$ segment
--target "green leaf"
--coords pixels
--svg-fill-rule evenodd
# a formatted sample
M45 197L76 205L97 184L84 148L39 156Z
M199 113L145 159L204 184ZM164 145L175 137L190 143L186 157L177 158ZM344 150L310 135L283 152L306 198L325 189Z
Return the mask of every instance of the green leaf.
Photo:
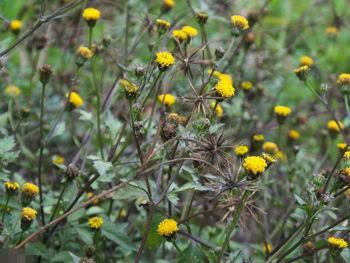
M102 176L106 175L106 174L112 166L113 166L111 162L108 162L104 161L97 156L91 155L90 154L87 158L91 160L93 160L93 165L95 169L96 169L100 176Z
M51 138L55 138L54 137L62 135L65 131L66 127L65 122L61 121L63 122L58 123L55 128L52 134Z
M0 139L0 154L3 154L7 152L12 150L15 146L15 141L14 136L8 136L10 137L5 137Z
M82 241L86 244L92 244L93 242L93 234L91 230L86 227L87 228L81 227L76 227L75 229L78 235Z
M293 192L294 198L295 196L296 202L300 205L305 205L306 203L303 198L302 198L298 195L294 193Z
M107 114L107 117L105 123L109 130L111 134L112 140L115 140L119 131L121 126L122 126L121 122L115 118L114 118L113 114L109 111Z
M137 251L137 248L136 248L134 243L131 242L131 240L126 232L126 224L117 224L112 222L108 219L104 218L104 223L102 229L102 234L103 236L117 244L123 249L129 251Z

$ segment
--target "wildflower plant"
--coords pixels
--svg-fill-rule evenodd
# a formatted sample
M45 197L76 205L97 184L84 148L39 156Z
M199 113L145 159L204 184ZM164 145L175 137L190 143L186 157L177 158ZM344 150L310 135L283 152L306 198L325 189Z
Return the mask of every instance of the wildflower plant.
M318 1L316 13L311 7L314 1L198 1L159 0L155 1L68 1L2 0L0 4L2 29L0 33L0 88L3 95L0 105L0 244L2 251L12 250L38 256L42 262L298 262L349 262L348 232L350 189L350 155L349 140L350 108L348 104L350 85L348 45L350 34L347 29L349 13L341 0Z

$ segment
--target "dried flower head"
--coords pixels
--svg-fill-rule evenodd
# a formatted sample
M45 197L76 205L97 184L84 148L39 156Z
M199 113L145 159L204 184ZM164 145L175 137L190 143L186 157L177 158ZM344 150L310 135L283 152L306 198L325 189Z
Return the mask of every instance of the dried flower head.
M158 96L158 101L168 107L172 106L176 101L176 97L173 95L168 93L166 94L162 94Z
M160 52L156 53L155 62L156 62L158 66L161 71L165 71L167 69L171 66L175 64L175 59L173 55L169 52L165 51L166 52Z
M202 25L206 24L208 19L208 13L203 11L199 11L201 12L197 12L195 16L196 19L199 24Z
M96 216L94 217L89 218L88 223L89 227L93 230L100 230L103 225L103 221L102 217Z
M179 230L178 225L178 223L173 219L165 219L158 224L157 229L157 233L161 236L168 238L170 238L174 236L177 232Z
M249 29L249 23L248 21L245 17L237 15L233 15L232 17L231 15L231 22L234 27L240 30L245 30Z

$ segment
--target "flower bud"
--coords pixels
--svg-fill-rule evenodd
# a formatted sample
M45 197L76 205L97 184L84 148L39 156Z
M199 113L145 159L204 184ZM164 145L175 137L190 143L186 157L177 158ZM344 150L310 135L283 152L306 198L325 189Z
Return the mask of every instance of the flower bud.
M50 65L43 65L39 70L39 74L40 74L39 78L40 82L44 85L47 84L51 77L52 73L52 69Z

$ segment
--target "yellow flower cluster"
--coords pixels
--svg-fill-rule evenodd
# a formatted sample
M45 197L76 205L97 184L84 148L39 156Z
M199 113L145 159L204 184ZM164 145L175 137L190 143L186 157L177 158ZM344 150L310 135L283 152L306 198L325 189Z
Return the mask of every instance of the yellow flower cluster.
M94 230L98 230L101 229L102 225L103 225L103 221L102 217L96 216L95 217L89 218L88 223L89 227Z
M39 192L39 188L35 185L31 183L25 183L23 186L22 191L25 195L32 198L36 196Z
M10 97L18 97L21 93L20 87L19 89L17 86L11 85L9 87L8 85L5 89L5 94Z
M187 38L191 38L190 39L195 37L199 34L198 33L197 29L191 26L187 26L189 25L182 27L182 29L181 30L186 34Z
M168 93L166 94L162 94L158 96L158 101L168 107L172 106L176 101L176 97L173 95Z
M182 42L186 40L187 40L187 34L181 30L173 30L172 33L172 37L176 39L180 42Z
M91 58L93 56L93 52L87 47L83 46L80 46L77 51L78 55L79 55L84 58L87 59Z
M168 21L161 19L157 19L156 22L156 24L159 29L166 30L170 28L170 23Z
M233 85L233 81L230 75L221 73L217 71L213 71L213 76L217 77L219 81L216 84L214 88L219 96L223 98L229 98L235 96L235 89Z
M278 151L278 147L276 143L270 141L266 141L265 143L264 141L263 147L262 145L263 151L264 151L268 153L276 153Z
M89 7L90 8L87 8L83 10L83 15L82 13L83 18L87 21L95 21L99 20L101 16L101 12L97 9Z
M119 79L119 82L123 88L126 94L130 96L136 95L138 93L139 89L135 84L125 79L121 79L120 81Z
M244 17L238 15L235 15L231 16L231 21L233 26L238 29L240 30L244 30L249 29L249 24L248 20Z
M338 122L334 120L330 120L332 121L328 121L327 126L327 127L329 131L337 133L341 131L340 130L344 129L344 124L342 122L338 121Z
M236 147L235 147L234 151L237 156L240 157L246 155L249 151L249 150L248 146L244 145L240 145Z
M293 129L291 129L288 133L288 138L291 140L296 140L300 138L300 134L297 130Z
M157 229L157 233L161 236L166 237L170 237L174 235L179 230L177 222L173 219L165 219L159 223Z
M263 173L266 169L268 165L264 158L263 158L259 156L247 156L243 161L243 166L246 171L255 175L259 175Z
M6 183L4 184L7 191L15 192L16 191L19 189L19 184L16 182L6 181L8 182L4 182Z
M344 86L346 85L350 85L350 74L348 73L342 73L337 77L337 81L336 81L338 85Z
M251 90L253 86L253 84L249 81L243 81L241 84L242 89L245 91Z
M289 107L278 105L274 107L274 111L277 116L287 117L292 111Z
M348 244L344 239L340 238L332 237L328 237L327 240L328 244L334 248L338 249L342 249L348 247Z
M66 93L66 97L67 99L69 95L69 103L73 106L77 108L82 106L84 103L84 101L80 95L76 92L73 91L69 93Z
M175 59L173 55L169 52L165 51L166 52L160 52L156 53L155 61L160 69L161 70L165 70L169 67L175 64Z
M212 103L211 101L210 108L213 109L214 109L215 106L215 115L219 118L221 118L223 114L223 107L222 109L221 105L217 104L216 103L214 100Z
M64 164L65 159L64 158L63 156L59 155L54 155L52 159L52 163L56 165L60 165Z
M302 66L306 66L311 67L314 63L314 61L311 57L307 56L302 56L300 59L300 65Z
M35 219L37 215L37 211L29 207L25 207L23 208L22 209L21 214L21 218L31 222Z
M10 23L10 28L12 32L17 33L21 30L22 26L22 21L18 20L12 20Z

